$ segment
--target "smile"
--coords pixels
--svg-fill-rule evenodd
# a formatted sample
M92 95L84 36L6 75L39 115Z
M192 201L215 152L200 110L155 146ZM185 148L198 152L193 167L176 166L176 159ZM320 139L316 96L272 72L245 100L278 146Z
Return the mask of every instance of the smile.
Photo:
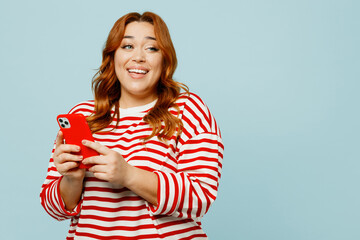
M130 73L145 74L146 74L150 71L139 69L128 69L128 72Z

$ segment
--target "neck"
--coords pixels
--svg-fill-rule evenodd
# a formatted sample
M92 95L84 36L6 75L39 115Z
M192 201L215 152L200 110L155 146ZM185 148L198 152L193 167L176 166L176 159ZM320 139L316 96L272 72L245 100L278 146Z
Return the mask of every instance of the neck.
M120 108L124 109L129 108L141 106L145 105L154 101L157 97L157 95L153 94L155 95L150 95L142 97L137 96L125 95L121 95L119 102L120 106Z

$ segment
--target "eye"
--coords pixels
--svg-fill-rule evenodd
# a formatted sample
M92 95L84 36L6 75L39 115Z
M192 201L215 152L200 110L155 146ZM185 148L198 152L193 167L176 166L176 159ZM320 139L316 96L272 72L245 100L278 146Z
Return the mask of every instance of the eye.
M133 49L133 46L129 44L126 44L121 47L123 49L128 49L126 50Z
M147 49L150 51L155 52L159 51L159 49L155 47L148 47Z

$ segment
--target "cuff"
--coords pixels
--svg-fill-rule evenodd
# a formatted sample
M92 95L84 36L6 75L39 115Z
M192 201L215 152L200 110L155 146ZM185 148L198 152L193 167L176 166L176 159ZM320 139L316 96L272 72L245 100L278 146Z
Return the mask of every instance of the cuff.
M72 211L70 211L65 208L65 204L61 196L60 191L60 183L63 177L62 175L57 181L55 184L56 184L57 194L57 198L59 201L60 207L61 207L60 211L64 214L68 215L69 216L75 216L79 214L81 209L82 201L81 199L78 204L76 206Z
M158 211L160 205L161 199L160 200L161 193L160 195L161 191L161 182L159 172L153 172L156 174L157 178L157 206L155 206L151 204L149 204L149 207L152 213L152 214L156 215Z
M184 184L183 179L184 175L180 173L179 175L158 171L153 172L157 175L158 179L157 205L158 206L149 206L150 208L151 214L156 215L173 215L177 211L180 206L181 209L182 203L182 195L184 195L183 188Z

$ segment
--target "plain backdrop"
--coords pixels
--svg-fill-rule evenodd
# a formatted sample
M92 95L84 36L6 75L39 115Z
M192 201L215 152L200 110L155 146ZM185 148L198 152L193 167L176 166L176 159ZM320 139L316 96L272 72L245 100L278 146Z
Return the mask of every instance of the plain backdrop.
M225 145L224 166L217 199L203 220L203 226L210 239L279 240L360 240L360 192L359 188L360 172L360 115L359 111L360 71L360 2L355 0L260 0L172 1L72 0L52 1L48 0L18 1L0 0L0 7L0 145L1 149L0 180L0 239L65 239L69 222L57 222L47 215L40 205L39 196L40 188L45 178L52 145L58 129L55 119L57 114L64 113L80 101L92 99L90 81L100 64L103 45L114 22L129 11L153 11L161 16L168 25L177 53L179 65L174 78L188 85L191 91L201 96L215 116L221 129Z

